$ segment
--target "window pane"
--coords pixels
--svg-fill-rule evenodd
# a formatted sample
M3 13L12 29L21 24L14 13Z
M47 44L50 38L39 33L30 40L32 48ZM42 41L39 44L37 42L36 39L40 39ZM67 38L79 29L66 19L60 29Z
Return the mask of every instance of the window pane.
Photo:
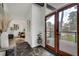
M46 40L47 45L50 45L48 46L54 47L54 15L52 15L52 16L47 18L46 25L47 38L47 42Z
M59 48L60 50L68 53L73 55L77 55L77 40L76 36L77 38L76 32L77 34L77 6L74 6L74 7L67 9L59 13L59 34L60 32L59 40L60 38L59 43Z
M71 8L66 10L64 10L64 12L63 13L61 12L59 14L60 17L59 17L59 24L60 24L60 27L59 28L61 28L62 27L62 31L71 31L71 32L76 32L77 31L77 9L76 9L78 7L75 6ZM64 19L61 21L61 18ZM62 22L62 25L61 25L61 22ZM63 18L62 17L63 17Z

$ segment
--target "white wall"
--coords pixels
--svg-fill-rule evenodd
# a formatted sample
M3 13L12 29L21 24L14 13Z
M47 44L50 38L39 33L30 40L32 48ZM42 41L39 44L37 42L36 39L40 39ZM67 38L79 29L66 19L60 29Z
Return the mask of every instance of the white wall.
M27 25L26 29L27 27L26 36L26 40L31 46L32 48L32 39L31 30L31 26L32 14L32 5L30 6L31 8L29 10L27 17L26 15L27 21L26 20L27 24L25 25Z
M20 27L19 28L18 30L14 30L13 33L16 37L18 34L18 32L22 32L25 28L26 30L26 22L24 20L20 20L16 19L14 21L13 19L10 23L7 31L10 33L9 30L10 32L10 28L14 26L14 24L16 24Z
M41 29L42 35L42 46L45 47L45 15L46 5L46 3L42 9L42 15L41 13L42 17L41 21L41 25L42 31Z
M32 47L34 47L38 46L37 41L37 34L42 33L42 40L44 40L45 35L44 37L44 31L45 33L44 29L45 25L44 27L45 21L44 23L45 18L44 20L45 11L44 13L45 10L44 7L41 7L35 4L32 4L32 25L31 23L32 27L31 25L32 30L31 28L32 40ZM44 43L45 42L43 42L43 43ZM43 45L44 47L44 44Z

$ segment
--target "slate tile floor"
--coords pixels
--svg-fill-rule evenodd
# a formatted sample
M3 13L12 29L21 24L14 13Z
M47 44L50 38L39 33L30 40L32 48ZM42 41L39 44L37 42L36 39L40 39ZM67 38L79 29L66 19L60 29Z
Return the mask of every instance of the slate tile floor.
M24 42L20 44L17 44L15 48L10 49L6 51L6 56L55 56L55 55L51 53L47 50L42 47L38 47L32 48L31 47L27 42Z
M41 47L35 47L37 48L33 48L33 52L34 50L35 55L40 56L54 56L56 55L51 53L45 49Z

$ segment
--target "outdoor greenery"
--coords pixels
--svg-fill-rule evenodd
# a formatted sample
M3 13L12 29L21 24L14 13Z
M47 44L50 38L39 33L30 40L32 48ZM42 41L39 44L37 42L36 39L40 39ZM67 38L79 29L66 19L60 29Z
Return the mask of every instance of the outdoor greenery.
M71 42L76 42L76 37L75 33L76 35L77 25L77 12L75 11L71 12L70 12L68 17L68 21L70 22L64 24L64 26L62 26L62 31L67 32L69 33L66 33L62 34L62 36L63 34L62 39L65 38L63 39Z
M61 35L62 40L65 40L71 42L76 42L75 37L76 36L71 34L65 33L61 33L66 35Z
M62 40L66 40L67 41L76 43L76 39L77 25L77 11L72 11L72 9L71 7L71 11L67 11L67 10L62 11L62 14L59 14L59 18L61 18L61 21L59 23L59 27L60 35ZM54 21L52 20L51 22L47 22L47 37L49 38L53 37L54 29L54 24L50 23ZM65 20L65 18L67 16L69 17L67 18L66 19L68 20ZM68 21L68 22L63 23L65 22L64 21ZM75 6L74 9L76 10ZM68 12L68 13L67 14L67 12ZM50 19L49 18L49 20L50 20Z
M69 23L65 23L63 27L63 31L71 31L72 32L76 31L77 24L76 26L77 22L77 13L78 12L74 11L70 13L68 19Z

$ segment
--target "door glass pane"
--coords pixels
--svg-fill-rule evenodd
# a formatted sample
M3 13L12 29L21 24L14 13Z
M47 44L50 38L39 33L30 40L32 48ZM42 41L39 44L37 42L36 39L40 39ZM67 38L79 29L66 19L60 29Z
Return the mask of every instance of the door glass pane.
M72 7L63 11L59 12L59 35L60 33L59 40L59 48L60 50L73 55L77 55L77 33L76 35L77 31L77 6L73 6L75 7Z
M53 14L52 16L47 18L46 25L46 34L47 32L46 37L47 35L46 40L47 38L46 43L46 44L52 47L54 47L54 19L55 21L54 16Z

